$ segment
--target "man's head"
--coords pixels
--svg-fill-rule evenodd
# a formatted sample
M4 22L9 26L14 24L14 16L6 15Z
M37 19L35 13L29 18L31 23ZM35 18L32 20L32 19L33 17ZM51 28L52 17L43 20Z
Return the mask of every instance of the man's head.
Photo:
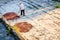
M21 4L22 4L22 2L18 3Z

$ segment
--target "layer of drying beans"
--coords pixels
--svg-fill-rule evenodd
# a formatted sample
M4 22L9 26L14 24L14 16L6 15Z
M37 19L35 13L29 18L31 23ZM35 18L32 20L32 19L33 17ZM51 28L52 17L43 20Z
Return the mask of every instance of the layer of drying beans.
M8 20L13 20L19 18L19 16L14 12L10 12L6 13L3 15L5 19L6 18Z
M20 30L20 32L28 32L33 26L30 24L26 22L19 22L21 23L16 23L14 26L18 27Z

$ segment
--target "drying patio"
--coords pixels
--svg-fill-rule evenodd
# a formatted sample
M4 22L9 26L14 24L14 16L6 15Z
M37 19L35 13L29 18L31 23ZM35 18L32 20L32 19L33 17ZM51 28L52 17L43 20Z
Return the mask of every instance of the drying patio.
M25 3L26 12L26 16L21 16L20 18L13 20L8 20L8 21L5 19L4 19L7 24L10 25L14 32L17 32L15 33L19 36L17 37L20 37L22 40L60 40L60 26L59 28L60 24L60 9L58 9L54 8L54 6L55 2L51 1L48 2L44 0L40 1L41 0L29 0L31 1L27 0L18 0L16 1L17 0L13 1L0 7L0 8L2 15L7 12L11 12L12 11L17 13L20 14L19 10L19 6L18 5L19 1L23 1L24 5ZM23 33L19 31L18 30L14 25L15 24L20 22L27 22L33 25L32 29L25 33ZM14 8L13 9L13 7L14 7ZM22 37L23 38L21 38L21 37Z

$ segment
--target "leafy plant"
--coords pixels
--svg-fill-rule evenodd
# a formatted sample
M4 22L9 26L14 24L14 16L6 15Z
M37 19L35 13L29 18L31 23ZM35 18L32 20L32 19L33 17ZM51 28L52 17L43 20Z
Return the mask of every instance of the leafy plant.
M2 22L2 18L0 18L0 22Z
M60 8L60 3L58 3L54 6L57 8Z

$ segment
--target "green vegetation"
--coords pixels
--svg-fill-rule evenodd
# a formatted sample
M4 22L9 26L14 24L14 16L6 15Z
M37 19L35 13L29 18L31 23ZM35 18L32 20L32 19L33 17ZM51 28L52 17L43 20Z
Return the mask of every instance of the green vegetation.
M57 8L60 8L60 3L58 3L54 6Z
M8 34L7 35L13 34L12 33L12 31L10 27L6 28L8 29Z
M60 2L60 0L51 0L53 1Z
M60 2L59 4L60 0L51 0L59 3L55 4L56 9L57 8L60 8Z
M0 18L0 22L2 22L2 18Z
M12 30L9 25L6 25L6 29L8 30L8 34L6 35L8 35L12 34Z

